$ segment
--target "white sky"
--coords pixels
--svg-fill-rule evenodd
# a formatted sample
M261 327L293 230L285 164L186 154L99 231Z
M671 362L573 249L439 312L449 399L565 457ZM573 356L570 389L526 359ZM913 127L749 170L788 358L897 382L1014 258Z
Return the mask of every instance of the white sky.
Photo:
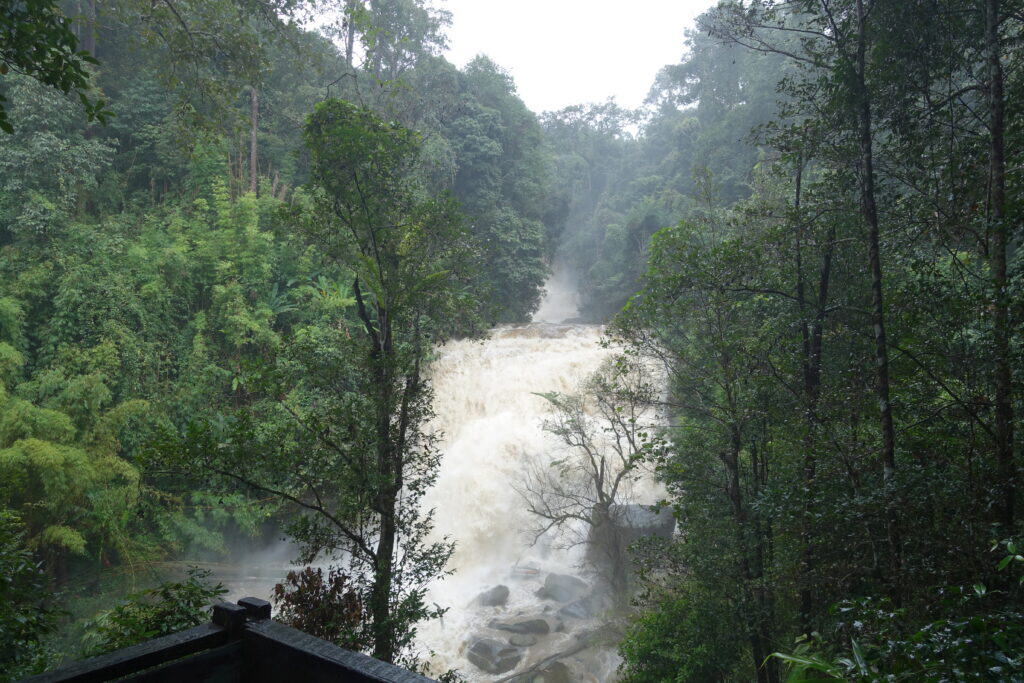
M539 112L585 102L601 102L613 95L621 106L632 107L640 106L661 66L679 61L684 51L684 31L692 26L696 17L715 3L711 0L434 0L434 5L451 11L454 19L448 33L450 47L446 57L460 68L478 54L485 53L513 75L520 95L530 109Z

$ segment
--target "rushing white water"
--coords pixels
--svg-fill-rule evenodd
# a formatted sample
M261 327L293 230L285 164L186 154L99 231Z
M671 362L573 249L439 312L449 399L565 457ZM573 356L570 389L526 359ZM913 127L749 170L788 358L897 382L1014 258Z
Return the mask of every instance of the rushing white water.
M467 608L470 601L482 591L497 584L510 585L509 613L541 606L533 594L540 582L509 582L510 571L518 562L551 571L572 572L580 559L563 550L554 550L542 543L531 548L532 532L537 523L514 488L530 459L553 459L565 449L541 428L551 406L538 392L570 392L615 352L600 345L602 329L598 326L535 324L498 327L486 341L458 341L445 347L431 369L438 426L447 438L438 480L424 502L435 510L435 535L451 537L457 544L450 566L456 573L432 586L429 599L451 609L444 619L421 626L420 646L437 653L433 661L437 672L456 667L471 680L494 680L474 669L463 656L465 640L495 615ZM557 649L558 638L548 645Z
M600 344L603 328L596 325L556 324L577 315L577 299L567 272L558 269L547 285L545 299L531 324L497 327L485 341L456 341L443 347L430 372L435 395L436 427L444 434L443 457L437 483L425 498L424 505L435 510L435 538L448 537L456 541L456 550L449 566L455 573L433 584L428 599L450 609L443 619L420 626L418 642L423 651L434 652L430 666L436 674L455 667L471 681L498 680L474 667L465 657L466 641L498 614L540 614L545 608L534 595L546 571L576 573L580 551L554 547L548 542L531 543L537 524L516 489L529 463L548 462L565 453L564 446L543 430L543 422L550 413L550 403L539 392L571 392L616 351ZM516 671L572 643L569 633L553 633L531 649ZM512 589L506 607L483 609L469 604L477 594L500 583ZM541 570L535 579L511 576L513 567L526 565ZM604 669L615 668L612 661Z

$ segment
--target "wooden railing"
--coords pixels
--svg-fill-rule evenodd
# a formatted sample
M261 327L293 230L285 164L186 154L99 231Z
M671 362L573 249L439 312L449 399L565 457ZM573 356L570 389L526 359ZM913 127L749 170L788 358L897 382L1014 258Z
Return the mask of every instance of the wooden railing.
M76 662L52 671L25 679L22 683L92 682L116 680L155 682L190 682L205 683L302 681L314 683L343 681L370 682L427 683L429 679L406 670L342 648L272 620L270 603L256 598L244 598L236 604L221 603L214 606L210 623L93 658Z

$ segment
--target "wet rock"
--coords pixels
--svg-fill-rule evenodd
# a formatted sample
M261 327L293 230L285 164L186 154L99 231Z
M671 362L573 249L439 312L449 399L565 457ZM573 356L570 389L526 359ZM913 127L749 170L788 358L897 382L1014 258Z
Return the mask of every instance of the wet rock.
M598 616L603 612L612 608L612 603L608 596L597 592L593 592L562 606L557 610L557 616L564 619L588 620Z
M530 618L526 619L503 621L493 620L488 624L489 628L520 634L547 635L553 630L558 630L552 628L552 624L546 618Z
M477 638L471 642L466 654L468 660L476 667L488 673L495 674L505 673L515 668L522 659L524 653L521 649L491 638Z
M583 620L591 618L594 614L594 608L591 600L584 598L580 598L562 607L558 611L558 616L565 618L569 618Z
M507 679L507 683L533 683L536 681L540 683L541 678L539 674L533 673L528 673L515 676Z
M572 679L569 667L562 662L555 662L540 672L540 680L544 683L571 683Z
M588 586L585 582L578 578L570 575L551 573L545 579L544 586L537 591L536 596L543 599L550 599L560 602L570 602L581 597L587 592Z
M530 647L538 643L538 639L535 635L515 633L509 639L510 644L517 647Z
M570 683L574 680L570 669L567 665L559 661L551 664L539 670L519 675L513 678L508 679L508 683Z
M504 606L507 602L509 595L509 587L502 585L497 585L477 596L474 600L472 604L476 606L482 606L491 607Z

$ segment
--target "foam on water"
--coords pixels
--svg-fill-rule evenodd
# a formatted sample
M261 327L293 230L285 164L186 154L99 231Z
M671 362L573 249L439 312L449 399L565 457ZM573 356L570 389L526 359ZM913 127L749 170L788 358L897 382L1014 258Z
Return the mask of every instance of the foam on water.
M455 539L456 549L449 566L455 573L433 583L427 599L450 609L443 619L420 625L417 644L423 653L432 652L430 671L436 675L455 668L470 681L495 681L511 675L491 676L474 667L465 656L466 642L476 634L488 635L487 623L496 616L553 614L551 605L534 596L548 572L580 574L584 549L581 544L568 547L549 532L534 541L539 522L518 492L529 468L545 469L553 460L567 456L566 445L543 429L544 421L552 415L550 402L538 394L551 392L572 393L619 350L602 344L603 326L565 323L578 315L579 298L570 271L556 265L541 305L530 324L497 327L485 341L457 341L442 348L429 373L435 394L435 427L444 435L443 456L436 485L425 495L424 506L435 511L434 537ZM613 647L590 649L586 659L562 660L571 665L573 680L613 681L620 658ZM568 649L575 643L572 633L552 633L527 652L515 671ZM621 502L659 500L664 492L652 477L639 473L620 490ZM499 608L481 608L470 604L477 595L499 583L510 587L509 604ZM536 568L534 576L523 576L522 567ZM573 627L587 629L600 624L587 622Z
M465 640L495 615L467 608L476 594L500 582L511 587L508 613L543 608L533 595L546 571L572 572L580 560L579 555L544 542L530 545L537 520L531 516L515 487L528 463L555 459L565 449L541 428L551 406L539 392L570 392L615 351L601 346L601 326L535 324L499 327L484 341L460 341L444 346L430 373L435 393L436 426L445 434L444 454L436 486L425 496L425 505L435 510L435 537L452 537L457 544L450 566L456 573L432 585L428 599L451 609L443 620L421 625L419 644L425 651L434 651L433 669L437 672L456 667L471 680L494 680L474 669L463 656ZM536 579L514 579L509 576L516 564L529 564L542 570ZM569 635L556 634L530 655L535 659L548 649L556 650Z

